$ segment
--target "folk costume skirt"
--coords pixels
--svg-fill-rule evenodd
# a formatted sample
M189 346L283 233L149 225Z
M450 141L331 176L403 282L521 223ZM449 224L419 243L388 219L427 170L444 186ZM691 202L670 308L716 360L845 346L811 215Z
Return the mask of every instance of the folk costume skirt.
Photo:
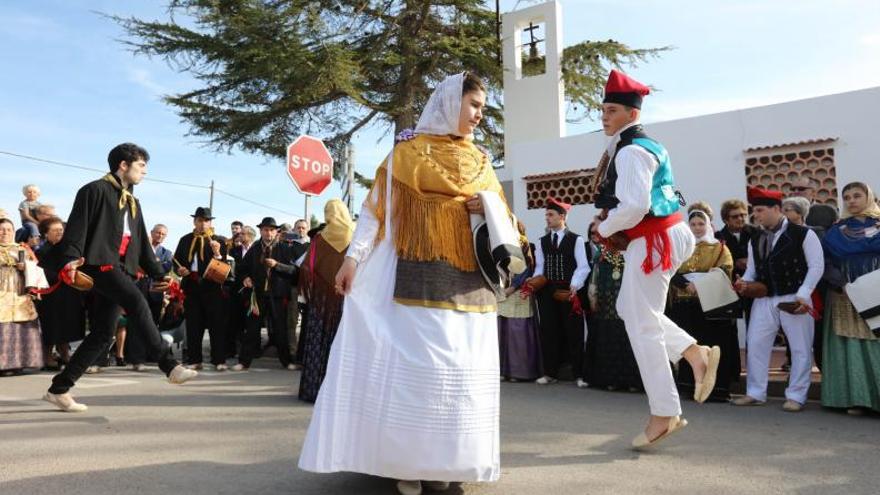
M341 323L331 349L325 379L319 393L299 461L300 469L316 472L348 471L404 480L468 481L495 481L500 476L499 401L499 356L496 312L474 313L400 305L392 301L397 259L392 243L387 236L358 268L351 293L345 299Z

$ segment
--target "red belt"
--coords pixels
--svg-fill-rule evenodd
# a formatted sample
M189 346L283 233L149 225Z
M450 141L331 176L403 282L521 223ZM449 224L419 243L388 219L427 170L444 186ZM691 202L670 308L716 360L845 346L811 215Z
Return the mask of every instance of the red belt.
M646 257L642 264L643 273L650 274L656 267L661 267L663 271L671 270L672 266L672 247L667 230L671 227L683 221L683 216L680 211L665 217L647 217L634 227L625 231L630 240L642 237L646 238ZM657 251L660 256L659 263L655 264L653 258L653 251Z

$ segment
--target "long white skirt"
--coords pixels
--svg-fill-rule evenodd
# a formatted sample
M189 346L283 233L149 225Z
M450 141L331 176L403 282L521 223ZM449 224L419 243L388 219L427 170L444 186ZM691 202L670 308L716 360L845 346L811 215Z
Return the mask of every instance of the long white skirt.
M499 401L499 359L496 313L470 313L448 310L405 306L392 302L397 258L390 241L386 237L359 267L350 295L345 298L342 320L331 349L326 376L319 393L300 457L299 468L315 472L351 471L396 479L444 481L495 481L500 476Z

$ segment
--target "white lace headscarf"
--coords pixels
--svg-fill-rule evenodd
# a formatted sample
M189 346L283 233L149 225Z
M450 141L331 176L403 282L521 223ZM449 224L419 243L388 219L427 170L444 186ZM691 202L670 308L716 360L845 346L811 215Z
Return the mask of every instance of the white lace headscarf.
M415 134L450 135L462 136L459 130L459 120L461 109L463 85L464 85L465 73L461 73L446 77L441 83L437 85L429 99L419 119L415 130Z
M704 233L702 237L695 239L698 244L702 242L713 244L720 242L714 237L714 228L711 222L711 220L708 214L702 210L698 209L693 209L688 216L688 222L695 216L699 216L704 220L706 225Z

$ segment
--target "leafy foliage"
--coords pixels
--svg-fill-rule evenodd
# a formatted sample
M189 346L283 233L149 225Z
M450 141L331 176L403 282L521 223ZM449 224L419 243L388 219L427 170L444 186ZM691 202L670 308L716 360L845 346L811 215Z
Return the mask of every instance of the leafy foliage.
M449 74L468 71L481 75L488 88L488 105L475 139L501 160L503 147L502 70L498 63L495 12L487 9L484 0L170 0L167 22L110 16L129 33L123 41L136 53L165 60L173 69L193 75L202 86L184 93L164 97L197 136L219 151L241 150L273 157L285 157L287 144L300 133L322 137L336 160L335 176L340 179L346 166L344 149L358 130L378 124L396 132L412 127L433 86ZM563 77L575 120L585 118L598 108L608 67L639 63L665 49L632 49L618 42L583 42L565 49ZM357 175L362 186L370 181Z

